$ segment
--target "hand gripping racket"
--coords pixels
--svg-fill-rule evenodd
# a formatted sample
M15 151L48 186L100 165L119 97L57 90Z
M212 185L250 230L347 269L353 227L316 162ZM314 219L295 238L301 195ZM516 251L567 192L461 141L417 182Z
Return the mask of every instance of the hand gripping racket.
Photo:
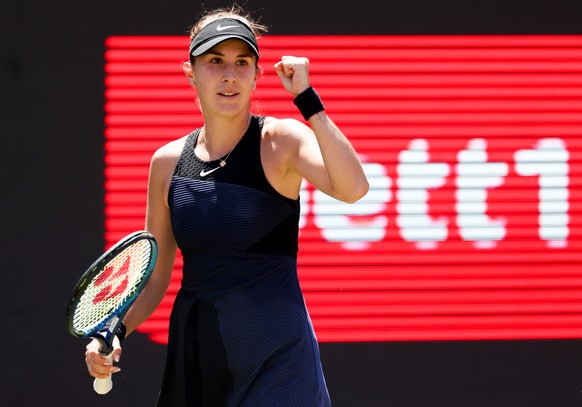
M66 312L66 323L68 331L76 337L95 338L100 342L100 353L111 361L113 349L112 345L115 334L130 306L136 299L145 286L153 270L157 257L157 244L154 236L145 231L139 231L126 236L114 245L91 265L82 276L73 291ZM110 391L112 387L111 376L104 379L95 379L93 387L97 393L104 394Z

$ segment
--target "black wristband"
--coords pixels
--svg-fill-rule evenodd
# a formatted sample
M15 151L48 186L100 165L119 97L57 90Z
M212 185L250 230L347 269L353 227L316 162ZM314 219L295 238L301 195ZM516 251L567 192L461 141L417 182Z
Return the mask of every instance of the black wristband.
M325 110L325 108L319 96L313 88L314 87L310 87L295 97L294 103L297 107L306 121L315 114Z
M122 342L125 338L127 333L127 329L123 322L121 322L117 328L116 332L116 336L117 336L120 342Z

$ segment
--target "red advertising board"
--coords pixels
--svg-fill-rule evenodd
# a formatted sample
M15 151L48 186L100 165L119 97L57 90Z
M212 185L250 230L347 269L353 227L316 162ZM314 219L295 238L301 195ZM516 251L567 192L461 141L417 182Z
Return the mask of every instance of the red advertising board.
M271 36L260 39L262 74L254 94L253 109L256 114L302 119L271 67L283 54L309 57L312 82L324 100L328 113L346 134L361 157L372 188L362 200L352 205L337 202L305 184L301 196L299 277L320 342L582 338L582 36ZM107 245L134 230L143 228L148 168L151 155L159 146L185 135L203 123L193 93L182 72L181 63L187 60L188 37L109 37L106 44L105 208ZM181 260L178 256L171 286L161 306L139 330L157 342L166 343L167 324L172 302L179 287Z

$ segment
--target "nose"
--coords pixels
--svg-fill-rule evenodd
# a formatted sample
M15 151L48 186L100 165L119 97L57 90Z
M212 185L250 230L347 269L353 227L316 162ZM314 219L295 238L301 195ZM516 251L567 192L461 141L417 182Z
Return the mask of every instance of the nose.
M234 68L235 67L230 64L225 64L223 71L223 82L227 83L230 82L235 82L236 80L235 72Z

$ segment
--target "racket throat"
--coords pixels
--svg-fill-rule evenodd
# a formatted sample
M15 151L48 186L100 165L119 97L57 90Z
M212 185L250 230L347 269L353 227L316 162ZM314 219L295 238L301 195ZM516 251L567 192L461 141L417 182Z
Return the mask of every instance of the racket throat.
M90 336L92 338L98 340L99 344L100 344L99 349L99 353L104 357L110 355L113 350L113 346L109 344L109 342L106 338L106 334L102 332L98 332Z
M103 328L98 332L91 336L100 342L100 347L99 351L102 356L107 356L111 354L113 350L112 344L114 339L115 332L117 332L118 327L121 322L121 320L118 316L114 316L111 320L109 320Z

